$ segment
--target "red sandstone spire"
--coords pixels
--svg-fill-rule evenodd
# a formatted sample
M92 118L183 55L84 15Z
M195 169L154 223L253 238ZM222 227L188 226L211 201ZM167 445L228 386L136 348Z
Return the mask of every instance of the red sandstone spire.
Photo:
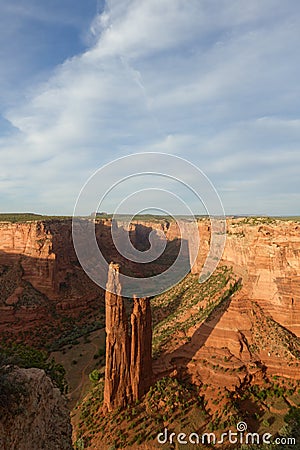
M105 377L104 400L103 406L104 410L110 411L116 408L125 406L131 399L130 374L129 372L130 356L130 344L128 332L128 323L124 306L123 298L121 296L121 286L119 282L119 265L111 263L109 267L107 286L105 297L106 305L106 358Z
M149 299L145 298L138 298L134 295L134 302L133 311L131 315L131 325L132 329L131 344L131 356L130 375L133 398L134 401L141 398L149 388L152 382L152 335L151 312Z
M134 302L133 311L131 317L131 326L132 328L131 339L129 335L128 322L124 305L124 301L121 295L121 286L119 280L119 265L111 263L109 267L107 286L107 290L105 295L106 305L106 358L105 379L104 398L103 407L104 411L110 411L116 408L125 406L126 404L139 399L146 393L152 382L152 362L151 353L152 339L151 312L149 299L145 298L138 298L134 296Z

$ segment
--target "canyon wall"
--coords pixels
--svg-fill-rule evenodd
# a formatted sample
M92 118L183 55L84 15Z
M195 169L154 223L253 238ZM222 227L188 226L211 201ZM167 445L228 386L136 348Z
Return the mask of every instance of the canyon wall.
M0 300L0 328L7 326L14 321L19 323L19 330L26 323L38 323L42 317L50 317L49 306L54 307L57 313L76 317L82 312L104 303L104 292L89 279L80 266L73 247L71 220L54 220L45 222L9 223L0 223ZM233 267L234 271L242 278L244 296L255 301L277 321L299 336L300 332L299 316L300 310L300 243L299 222L275 220L271 223L257 222L245 219L228 219L226 245L221 262ZM146 248L148 236L152 229L162 231L170 244L165 257L154 263L150 271L154 270L163 271L176 256L180 242L180 232L176 222L160 221L137 221L129 226L130 239L136 247ZM113 245L111 235L111 220L98 220L96 224L96 235L102 251L108 262L113 261L119 262L124 273L140 276L145 268L138 264L129 263L119 256ZM210 221L202 219L198 223L200 242L200 248L191 272L199 273L208 253L210 240ZM195 243L192 238L188 246L194 250ZM5 273L9 265L11 274ZM30 283L29 287L22 281ZM123 224L118 223L120 230Z
M192 335L191 346L199 346L195 359L210 361L213 355L226 373L221 373L210 365L200 364L201 371L195 373L192 363L188 365L195 381L198 375L203 383L210 383L216 386L238 386L247 379L260 378L265 369L270 375L283 376L292 379L299 379L298 359L300 352L299 338L300 331L300 224L294 221L247 219L227 219L227 229L226 244L220 264L225 264L233 269L234 274L241 279L241 289L234 294L228 306L219 317L217 313L209 320L204 322L198 331ZM199 273L205 257L205 249L200 249L193 273ZM205 242L209 243L207 222L203 221L199 226L199 233L203 233ZM229 374L228 367L240 367L238 374ZM189 348L185 348L184 353L189 354ZM206 342L200 347L199 342ZM183 357L183 351L178 353ZM224 359L229 362L224 364Z
M167 367L188 373L194 384L202 385L222 386L234 389L246 382L262 379L264 372L271 376L280 376L296 380L300 379L299 365L300 347L300 225L293 221L254 219L227 219L227 239L220 265L225 265L232 268L234 275L241 285L238 291L234 293L226 304L201 323L197 323L186 332L190 341L182 346L176 345L170 341L163 355L154 368L157 373L162 373ZM195 274L200 273L206 254L206 249L209 242L209 224L204 220L199 223L199 231L204 238L204 248L200 248L193 270Z
M226 241L221 263L231 266L236 274L241 277L243 286L242 295L250 300L254 300L275 320L298 336L300 335L300 223L291 220L259 219L236 218L238 219L227 219L227 226ZM200 240L198 255L191 269L194 274L200 273L205 260L208 254L211 237L211 224L209 220L203 219L198 222L198 228ZM180 239L180 231L176 222L155 223L139 221L138 223L146 229L158 229L164 233L168 241ZM192 236L188 244L191 254L195 252L193 248L196 244ZM132 232L135 237L135 225L132 225Z
M64 293L68 287L68 282L70 277L75 278L81 270L80 264L78 262L72 240L72 221L67 219L65 220L56 220L19 223L0 222L0 264L9 266L19 261L22 271L22 278L30 282L34 288L45 295L52 300L58 300L64 297ZM85 292L77 286L73 278L73 289L71 294L78 298Z
M269 224L258 224L250 225L241 220L228 220L228 229L225 249L222 260L232 266L234 270L243 279L243 292L245 297L255 301L275 320L300 337L300 224L296 222L279 220Z
M33 222L31 223L0 223L0 263L3 265L9 265L20 260L23 255L21 262L24 279L28 279L36 289L46 294L51 297L55 295L55 290L54 286L55 282L54 268L55 262L55 254L53 251L53 235L44 222Z
M21 223L0 222L0 331L5 333L14 340L20 340L42 346L61 332L69 323L63 318L80 318L80 322L89 320L87 316L102 305L104 310L104 291L92 282L84 272L77 259L72 242L72 220L52 220ZM85 311L87 315L83 317ZM43 331L38 332L39 328Z
M77 259L72 240L72 219L60 220L35 221L20 223L0 222L0 332L5 332L8 338L14 340L20 340L30 343L34 340L36 345L41 346L45 345L54 338L62 334L65 329L72 326L68 319L80 320L77 324L103 321L103 315L98 312L104 309L104 290L95 284L85 273ZM113 260L120 263L125 273L135 276L143 276L144 267L139 264L127 261L119 254L113 243L111 233L112 220L99 220L95 225L96 238L98 242L105 259L109 262ZM148 242L148 236L152 229L149 222L142 224L133 224L129 226L130 238L135 245L145 248ZM155 262L149 268L150 273L163 271L176 256L179 242L177 238L175 245L171 244L166 256L161 261ZM176 227L166 225L154 224L159 228L176 236ZM123 226L119 223L120 233ZM39 328L43 329L42 333L38 333Z

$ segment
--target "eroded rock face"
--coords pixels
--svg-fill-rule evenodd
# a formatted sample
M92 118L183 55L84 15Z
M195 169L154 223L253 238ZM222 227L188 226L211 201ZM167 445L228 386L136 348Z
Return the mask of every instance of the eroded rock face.
M163 372L166 362L174 363L176 370L183 370L188 373L194 383L225 387L233 390L247 382L256 382L266 374L270 377L280 376L299 381L300 374L298 364L300 349L300 228L298 222L275 220L270 221L237 219L229 219L227 223L227 235L226 244L220 264L224 264L232 268L236 277L241 280L241 286L221 312L216 311L211 318L191 328L188 332L191 341L183 346L169 343L169 348L154 367L155 373ZM209 242L208 222L204 220L198 224L200 233L204 238L204 246L200 248L193 273L199 273L206 256L205 248Z
M73 247L72 236L71 220L60 221L17 223L0 222L0 332L9 334L12 340L26 340L30 345L34 339L35 344L44 345L51 333L46 332L42 334L38 331L53 325L54 329L60 317L79 317L82 312L95 310L100 304L104 305L104 291L91 281L80 266Z
M222 260L232 266L235 272L243 278L243 292L246 297L257 302L272 318L300 337L300 229L299 224L287 221L277 221L273 224L249 225L237 220L229 221L226 245Z
M110 264L109 269L107 285L107 289L105 297L106 305L106 357L105 378L104 399L103 406L104 410L110 411L118 407L123 407L132 400L130 381L130 342L128 332L128 323L123 300L121 296L121 286L119 280L119 266L116 264Z
M54 308L58 314L75 317L83 311L88 311L103 300L103 292L85 275L78 262L72 244L71 220L64 221L21 223L0 223L0 272L9 266L10 273L1 275L0 286L0 331L5 332L14 332L17 337L21 331L41 328L42 323L54 321L49 308ZM221 263L231 266L236 274L242 278L242 293L245 298L257 302L267 314L287 329L300 336L300 228L298 222L277 220L272 223L248 223L243 219L227 219L227 240ZM139 221L137 228L134 224L130 226L132 242L137 246L141 237L146 240L149 230L156 229L164 232L168 241L179 238L180 232L175 222L165 224ZM198 222L200 238L200 248L191 272L198 274L208 253L210 238L210 223L207 219ZM110 233L111 221L104 221L96 224L96 235L106 257L122 263L117 257L117 251L113 247ZM36 292L30 290L26 283L30 283ZM189 243L190 248L195 245L192 238ZM136 266L130 268L135 275Z
M43 222L34 222L30 223L0 223L0 262L4 265L9 265L16 261L20 261L20 257L23 256L21 263L24 279L29 280L36 289L48 295L54 295L54 273L55 255L52 248L53 242L53 236L50 231Z
M18 382L22 383L25 388L27 393L20 402L19 407L19 412L15 413L7 411L0 419L0 448L4 450L72 450L71 435L71 427L69 413L59 389L54 387L49 377L47 377L44 371L36 368L26 369L21 369L17 368L12 374Z
M268 315L300 337L300 227L298 222L278 220L266 220L248 221L242 219L227 219L227 230L225 248L220 263L228 265L242 279L243 289L243 295L250 300L256 301ZM208 254L211 236L210 221L202 220L198 224L200 243L196 260L190 271L195 274L200 273L205 260ZM190 249L196 244L190 238L189 245Z
M77 259L72 240L72 219L61 220L39 221L19 223L0 222L0 332L8 333L14 341L20 339L20 332L24 333L22 339L31 344L31 336L36 335L35 330L51 324L57 325L57 316L61 316L73 318L83 317L83 312L94 314L94 310L99 310L99 305L104 305L104 290L95 284L85 273ZM111 234L112 220L99 220L95 225L96 239L107 262L113 260L119 262L131 275L140 276L144 269L143 265L124 260L119 254L113 243ZM158 223L142 222L130 225L130 238L135 245L145 247L149 232L154 228L164 232L168 240L177 238L179 231L175 224L162 225ZM178 247L174 244L167 257L176 257ZM49 333L45 334L38 345L44 345ZM169 261L163 260L160 267L164 270ZM122 224L120 224L120 234L122 231ZM155 265L156 270L160 263Z
M227 220L227 239L221 263L233 268L233 272L241 279L242 287L233 297L225 312L221 315L219 320L206 321L192 338L191 345L178 352L177 357L187 357L190 351L193 359L201 361L201 371L189 364L189 369L193 374L193 381L201 379L203 383L236 387L241 385L248 378L262 377L262 369L270 375L282 376L299 380L299 369L295 354L299 353L300 317L300 228L297 222L275 220L271 223L247 223L242 219ZM209 360L213 357L219 359L218 364L222 365L225 359L231 367L243 366L239 373L232 372L225 366L226 373L213 369L212 365L203 365L202 360ZM205 257L205 247L199 251L194 273L199 273ZM208 241L207 231L205 228L206 220L198 225L207 244ZM257 366L258 360L263 368Z
M133 311L131 315L131 351L130 374L131 385L132 389L133 401L140 399L147 391L151 385L152 381L152 359L151 355L152 351L152 326L150 302L148 298L140 298L134 297Z
M131 336L129 336L128 322L123 299L121 295L121 286L119 280L119 265L111 263L109 269L106 296L106 357L105 380L103 411L111 411L116 408L125 406L133 401L140 399L150 386L152 381L152 339L151 312L149 299L134 297L134 301L133 310L131 316Z

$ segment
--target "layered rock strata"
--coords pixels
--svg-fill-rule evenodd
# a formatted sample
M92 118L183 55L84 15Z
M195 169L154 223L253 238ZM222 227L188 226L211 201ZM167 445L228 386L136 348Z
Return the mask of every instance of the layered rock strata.
M152 381L152 360L151 356L152 338L151 315L150 304L149 299L134 297L133 311L131 315L131 335L129 335L128 319L125 311L124 300L121 295L121 286L119 280L119 265L111 263L109 267L106 295L105 294L106 306L106 356L105 379L103 411L111 411L119 407L123 407L127 404L140 399L150 386Z
M61 314L74 317L100 303L103 292L86 276L77 260L72 241L71 220L60 221L17 223L0 223L0 329L13 331L17 334L22 330L39 326L43 320L52 321L49 305ZM245 297L258 303L266 313L287 329L300 336L300 224L295 221L271 220L243 218L227 220L227 239L221 263L229 264L243 281L243 293ZM175 222L139 222L130 224L130 238L136 247L146 248L149 233L154 229L164 233L168 242L172 243L180 240L180 230ZM137 264L133 266L124 264L113 245L111 235L112 222L102 220L95 223L97 240L106 260L116 260L135 275L138 270L145 270ZM192 267L192 273L199 273L208 253L211 235L210 222L203 219L198 222L200 241L197 258ZM188 243L191 253L195 253L195 243L192 238ZM170 253L162 263L171 265ZM25 283L30 283L35 292L31 288ZM117 224L121 231L122 224ZM36 296L36 302L31 303Z
M66 317L71 318L79 318L81 323L86 323L88 314L98 309L102 301L104 311L104 291L91 281L80 266L73 247L71 220L58 221L16 223L0 222L0 333L7 333L11 339L25 341L30 344L34 342L44 346L57 333L59 328L67 327L69 322L60 322ZM49 331L37 333L40 329Z
M110 411L118 407L124 407L127 403L131 401L132 393L130 383L130 343L128 331L128 322L125 310L124 302L121 296L121 286L119 280L119 266L116 264L110 264L109 268L106 295L105 294L106 310L106 364L105 368L104 409Z
M228 230L226 244L222 260L233 267L234 272L243 278L243 292L245 297L258 303L266 314L270 315L273 319L300 337L300 226L298 222L276 220L272 223L265 223L249 224L240 219L228 220Z
M131 315L131 352L130 373L130 377L133 401L139 400L146 392L152 383L152 328L151 311L149 299L145 298L140 298L134 297L133 311Z

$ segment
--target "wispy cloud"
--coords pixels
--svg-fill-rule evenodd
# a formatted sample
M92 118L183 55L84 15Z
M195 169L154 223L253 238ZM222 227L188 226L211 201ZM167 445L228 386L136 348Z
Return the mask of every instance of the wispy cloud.
M3 177L1 184L3 192L15 194L14 208L23 209L23 205L44 211L71 212L74 200L83 182L96 168L118 156L137 151L165 151L187 157L205 171L224 195L225 209L230 213L245 212L245 204L253 211L279 212L275 199L281 188L283 213L296 213L295 198L284 194L300 191L296 173L299 168L299 90L297 76L300 66L298 53L300 8L297 2L264 1L164 0L110 0L96 16L85 33L89 47L43 74L44 82L32 80L30 86L19 99L10 94L10 104L1 113L12 125L11 132L0 140ZM47 11L38 4L26 13L43 18ZM0 97L7 84L8 71L1 82ZM10 208L11 200L2 204L2 209ZM25 11L15 11L20 17Z

